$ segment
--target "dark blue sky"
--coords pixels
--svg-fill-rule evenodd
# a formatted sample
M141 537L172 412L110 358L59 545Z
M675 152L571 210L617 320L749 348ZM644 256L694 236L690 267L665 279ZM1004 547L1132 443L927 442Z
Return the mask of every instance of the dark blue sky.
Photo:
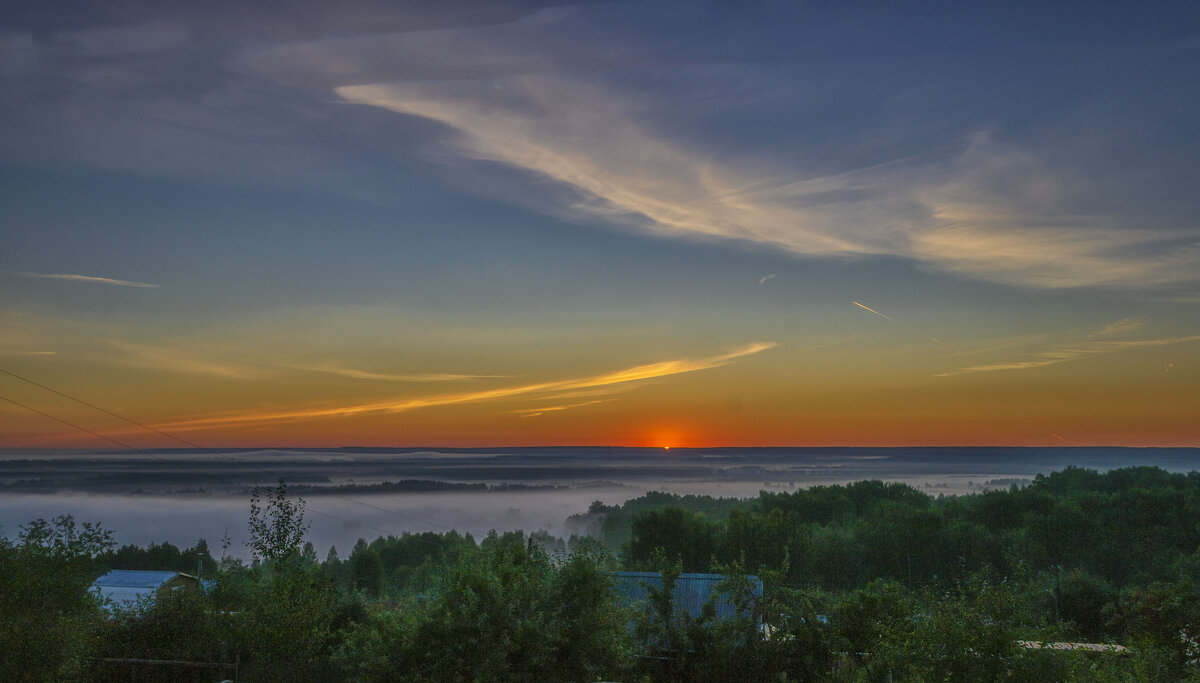
M1200 325L1200 208L1198 147L1200 12L1193 3L545 3L364 1L343 3L9 3L0 37L0 283L0 362L126 407L142 417L225 442L651 443L1195 443ZM66 433L15 409L0 414L14 445L54 444Z

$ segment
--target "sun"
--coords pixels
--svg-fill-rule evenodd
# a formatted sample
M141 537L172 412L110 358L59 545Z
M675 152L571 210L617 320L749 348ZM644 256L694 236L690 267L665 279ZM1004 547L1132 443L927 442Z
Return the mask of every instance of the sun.
M669 451L676 450L680 448L690 448L692 445L689 432L683 427L679 425L667 425L659 424L646 429L643 436L640 440L644 447Z

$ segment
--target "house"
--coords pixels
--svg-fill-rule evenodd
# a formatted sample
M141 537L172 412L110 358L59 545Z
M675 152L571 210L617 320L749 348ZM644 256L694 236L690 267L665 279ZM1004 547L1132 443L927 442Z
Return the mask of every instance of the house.
M704 606L710 599L714 599L715 616L718 621L738 617L738 608L716 589L727 577L721 574L697 573L683 573L676 579L672 595L673 617L679 618L685 615L692 620L699 617ZM664 584L660 572L619 571L614 573L614 587L619 605L626 606L643 605L648 601L650 588L661 590ZM763 581L756 576L748 576L754 598L761 599L763 592Z
M89 589L92 594L98 596L107 607L113 606L123 608L131 607L142 600L151 601L162 595L177 591L189 590L198 591L202 589L201 581L195 576L181 572L130 570L112 570L94 581Z

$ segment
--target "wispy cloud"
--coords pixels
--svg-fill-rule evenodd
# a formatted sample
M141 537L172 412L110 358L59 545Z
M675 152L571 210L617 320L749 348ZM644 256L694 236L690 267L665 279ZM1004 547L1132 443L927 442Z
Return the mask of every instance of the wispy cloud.
M1135 331L1145 325L1145 319L1140 317L1132 317L1116 321L1108 325L1099 331L1095 332L1093 336L1108 336L1124 334Z
M535 417L540 416L547 412L557 412L582 407L609 402L616 399L602 399L570 404L548 406L526 409L521 409L510 411L523 417Z
M503 375L460 374L442 373L402 374L378 373L334 366L315 366L313 367L297 367L300 369L333 374L354 379L396 382L411 382L415 383L430 382L447 382L508 377Z
M479 402L504 399L531 394L598 387L639 381L721 367L737 359L756 354L777 346L771 342L755 342L724 354L704 358L668 360L624 369L609 373L565 380L520 385L486 390L410 398L400 398L387 401L328 407L265 411L250 411L190 419L156 425L160 429L186 430L203 429L314 418L382 413L398 413L429 407Z
M544 398L547 400L566 400L582 398L590 398L600 396L609 396L626 392L641 386L652 383L652 379L636 384L613 385L574 390L560 391L547 394Z
M149 368L161 371L231 378L248 378L261 374L257 368L246 364L212 359L187 349L134 343L110 338L108 345L121 354L118 361L141 368Z
M997 363L968 366L935 375L946 376L1014 370L1028 370L1078 360L1138 349L1171 345L1196 341L1200 341L1200 335L1138 340L1102 340L1084 341L1072 344L1062 344L1046 350L1034 353L1023 359Z
M1186 182L1191 168L1187 154L1090 158L1096 148L1123 148L1118 132L1137 125L1164 138L1185 123L1189 107L1158 102L1157 119L1136 108L1103 106L1117 90L1135 102L1136 68L1104 89L1059 88L1060 72L1040 70L1029 84L1038 108L1004 96L1006 68L978 74L951 59L943 69L902 48L883 61L876 35L836 12L821 20L785 3L731 15L714 7L681 13L672 4L644 3L634 12L617 2L534 8L517 3L432 3L425 8L368 3L340 14L300 9L289 15L287 31L249 31L242 11L216 6L202 18L158 9L133 11L117 26L77 18L69 23L49 10L36 22L52 39L36 41L32 32L0 36L14 80L7 99L13 124L0 131L0 145L17 157L156 175L177 175L344 193L375 201L391 196L397 179L354 152L367 138L384 154L409 154L385 119L326 103L331 90L345 103L363 104L441 123L432 139L453 138L438 156L466 175L461 158L494 161L553 183L527 183L506 198L572 216L636 226L664 235L746 240L805 255L890 255L966 277L1031 287L1179 288L1200 279L1200 239ZM1076 134L1074 113L1081 105L1096 115L1091 135ZM905 12L889 35L902 41L906 31L927 23ZM1098 43L1079 50L1078 59L1112 58ZM741 27L729 41L710 39L730 19ZM1020 22L996 21L1000 34ZM1177 99L1186 88L1158 88Z
M894 322L893 318L889 316L856 301L852 301L851 303L874 314L878 316Z
M766 283L766 282L775 278L777 276L774 274L769 274L759 279L759 284L762 285Z
M996 142L984 131L964 139L963 152L937 163L905 161L824 174L778 165L767 159L717 158L698 144L667 136L646 122L656 120L646 104L607 83L542 75L444 83L387 83L336 87L342 99L436 121L458 131L452 150L465 157L501 163L541 175L575 190L579 199L558 210L632 224L664 234L718 237L757 242L808 255L886 254L912 258L938 269L977 279L1044 288L1082 287L1153 288L1195 282L1200 276L1200 232L1188 229L1128 229L1129 218L1114 214L1092 215L1074 208L1084 180L1011 143Z
M159 288L158 284L145 283L108 278L73 274L50 274L26 272L16 272L12 274L22 277L42 279L51 279L64 280L87 283L140 288Z
M1063 227L1059 226L1019 227L1028 217L996 215L985 221L971 222L941 214L941 222L951 224L913 233L914 256L943 270L979 279L1044 288L1093 287L1121 288L1128 287L1148 288L1165 287L1195 281L1200 268L1200 252L1195 243L1197 235L1172 235L1158 232L1114 229L1102 227Z
M456 152L469 157L503 163L531 171L576 189L581 198L567 210L624 222L632 222L666 234L723 237L771 243L809 254L877 253L852 230L829 223L830 218L789 205L791 200L848 188L853 178L800 179L765 170L754 171L714 162L705 152L669 140L640 124L632 113L638 104L613 90L585 80L538 75L441 84L415 83L342 86L334 91L344 99L438 121L459 131Z

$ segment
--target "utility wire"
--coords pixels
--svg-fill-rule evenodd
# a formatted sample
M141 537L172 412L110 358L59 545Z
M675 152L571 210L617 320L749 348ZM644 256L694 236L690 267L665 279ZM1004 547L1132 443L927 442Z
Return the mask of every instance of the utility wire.
M178 464L162 456L133 446L55 416L1 395L0 400L16 405L29 411L115 444L131 451L178 466ZM349 524L357 524L364 527L387 534L394 535L394 532L379 528L353 520L350 520L312 508L311 512ZM203 475L207 474L199 470L188 468L182 468L183 471Z
M7 370L0 368L0 372L22 381L113 417L213 455L227 459L231 462L238 463L236 459L226 454L205 447L183 438L88 402ZM343 494L331 494L348 501L430 526L450 530L455 530L451 527L355 499ZM250 465L248 468L275 477L275 474ZM112 439L88 430L83 430L112 442L124 445Z
M126 449L155 457L159 457L152 454L143 452L142 450L120 441L73 423L67 421L27 405L0 395L0 400L3 400L37 414L104 440L108 441Z
M123 421L171 439L188 446L244 466L248 465L226 454L215 451L178 436L112 411L7 370L0 368L0 373L4 374ZM31 411L133 451L168 462L172 461L129 445L112 438L66 421L26 405L4 398L9 402ZM363 501L341 494L334 493L329 495L360 505L432 527L453 531L452 527ZM391 535L396 534L357 521L347 520L313 509L316 513L352 524L356 524ZM246 468L274 477L276 474L251 465Z
M35 381L0 368L0 372L85 406L174 440L200 450L208 451L209 449L177 436L119 414L57 390ZM101 438L118 443L101 435L89 432ZM51 418L50 416L35 410L33 411Z

